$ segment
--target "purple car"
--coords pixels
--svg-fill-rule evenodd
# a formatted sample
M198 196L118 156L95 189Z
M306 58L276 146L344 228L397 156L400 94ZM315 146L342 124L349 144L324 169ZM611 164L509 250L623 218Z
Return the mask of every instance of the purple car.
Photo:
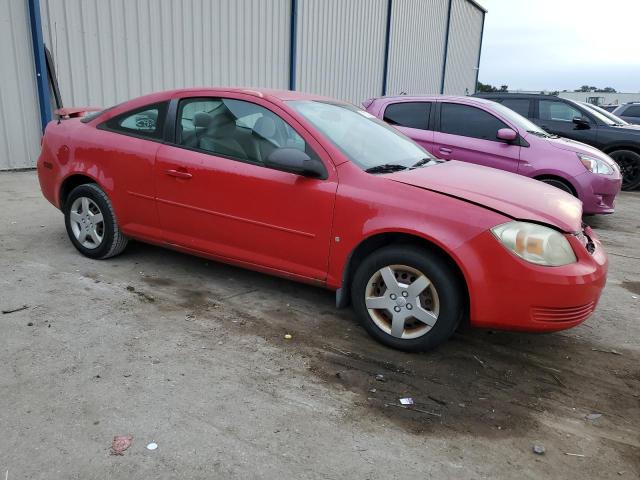
M588 145L549 134L523 116L496 102L474 97L432 96L398 96L374 98L362 103L368 112L395 126L438 158L459 160L509 171L537 179L561 189L579 198L583 203L583 211L587 214L614 213L614 201L621 187L621 175L617 164L606 154Z

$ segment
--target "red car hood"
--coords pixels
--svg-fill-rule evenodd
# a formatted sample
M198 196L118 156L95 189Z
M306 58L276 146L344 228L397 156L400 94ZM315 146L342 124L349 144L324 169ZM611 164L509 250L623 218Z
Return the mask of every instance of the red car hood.
M432 166L402 171L384 176L390 180L452 196L492 209L515 219L526 220L554 225L566 232L580 232L582 223L582 204L578 199L556 188L526 177L495 169L452 160Z

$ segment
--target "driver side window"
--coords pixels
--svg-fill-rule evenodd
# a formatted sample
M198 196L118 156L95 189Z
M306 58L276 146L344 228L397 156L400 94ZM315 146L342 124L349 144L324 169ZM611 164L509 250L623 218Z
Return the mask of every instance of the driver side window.
M299 134L288 124L273 112L257 104L240 100L221 98L189 98L181 101L178 110L178 122L177 143L185 147L249 163L262 165L269 154L279 148L295 148L305 152L313 158L317 157Z
M585 116L579 110L563 102L548 100L539 100L539 115L541 120L547 120L567 122L572 122L575 117L583 118Z
M441 132L449 134L475 138L493 141L499 141L497 138L497 130L504 128L509 128L506 124L491 114L479 108L461 104L449 103L442 103L441 110Z

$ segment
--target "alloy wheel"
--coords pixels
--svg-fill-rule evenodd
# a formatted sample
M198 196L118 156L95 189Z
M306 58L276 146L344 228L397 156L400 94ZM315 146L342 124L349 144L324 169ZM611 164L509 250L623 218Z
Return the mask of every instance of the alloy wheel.
M637 156L630 153L622 152L613 153L612 156L618 165L620 169L622 177L622 189L628 189L632 188L640 182L640 165Z
M383 331L394 337L404 339L412 339L420 337L428 333L437 321L440 309L440 302L436 288L426 275L414 268L404 265L391 265L382 268L374 273L368 281L365 291L365 303L372 321Z
M71 206L69 213L69 217L71 229L76 240L84 247L88 249L93 249L97 248L101 245L104 238L105 226L103 215L97 204L91 199L87 197L79 197L74 200Z

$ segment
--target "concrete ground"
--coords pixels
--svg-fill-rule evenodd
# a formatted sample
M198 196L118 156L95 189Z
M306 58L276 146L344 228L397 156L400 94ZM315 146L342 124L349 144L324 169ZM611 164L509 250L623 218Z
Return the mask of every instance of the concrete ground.
M81 257L67 240L62 215L42 198L34 172L0 173L0 309L28 308L0 316L0 479L196 478L325 479L502 478L537 479L639 478L640 470L640 192L621 194L615 216L587 218L604 241L612 261L608 283L596 313L583 326L557 334L535 335L463 330L439 350L426 354L402 354L377 344L358 326L350 310L336 311L332 293L140 243L131 244L122 256L102 262ZM108 453L114 435L128 435L135 439L121 457ZM417 410L399 408L399 397L413 396ZM533 454L532 445L544 446L545 455ZM145 449L149 441L159 444L155 452Z

